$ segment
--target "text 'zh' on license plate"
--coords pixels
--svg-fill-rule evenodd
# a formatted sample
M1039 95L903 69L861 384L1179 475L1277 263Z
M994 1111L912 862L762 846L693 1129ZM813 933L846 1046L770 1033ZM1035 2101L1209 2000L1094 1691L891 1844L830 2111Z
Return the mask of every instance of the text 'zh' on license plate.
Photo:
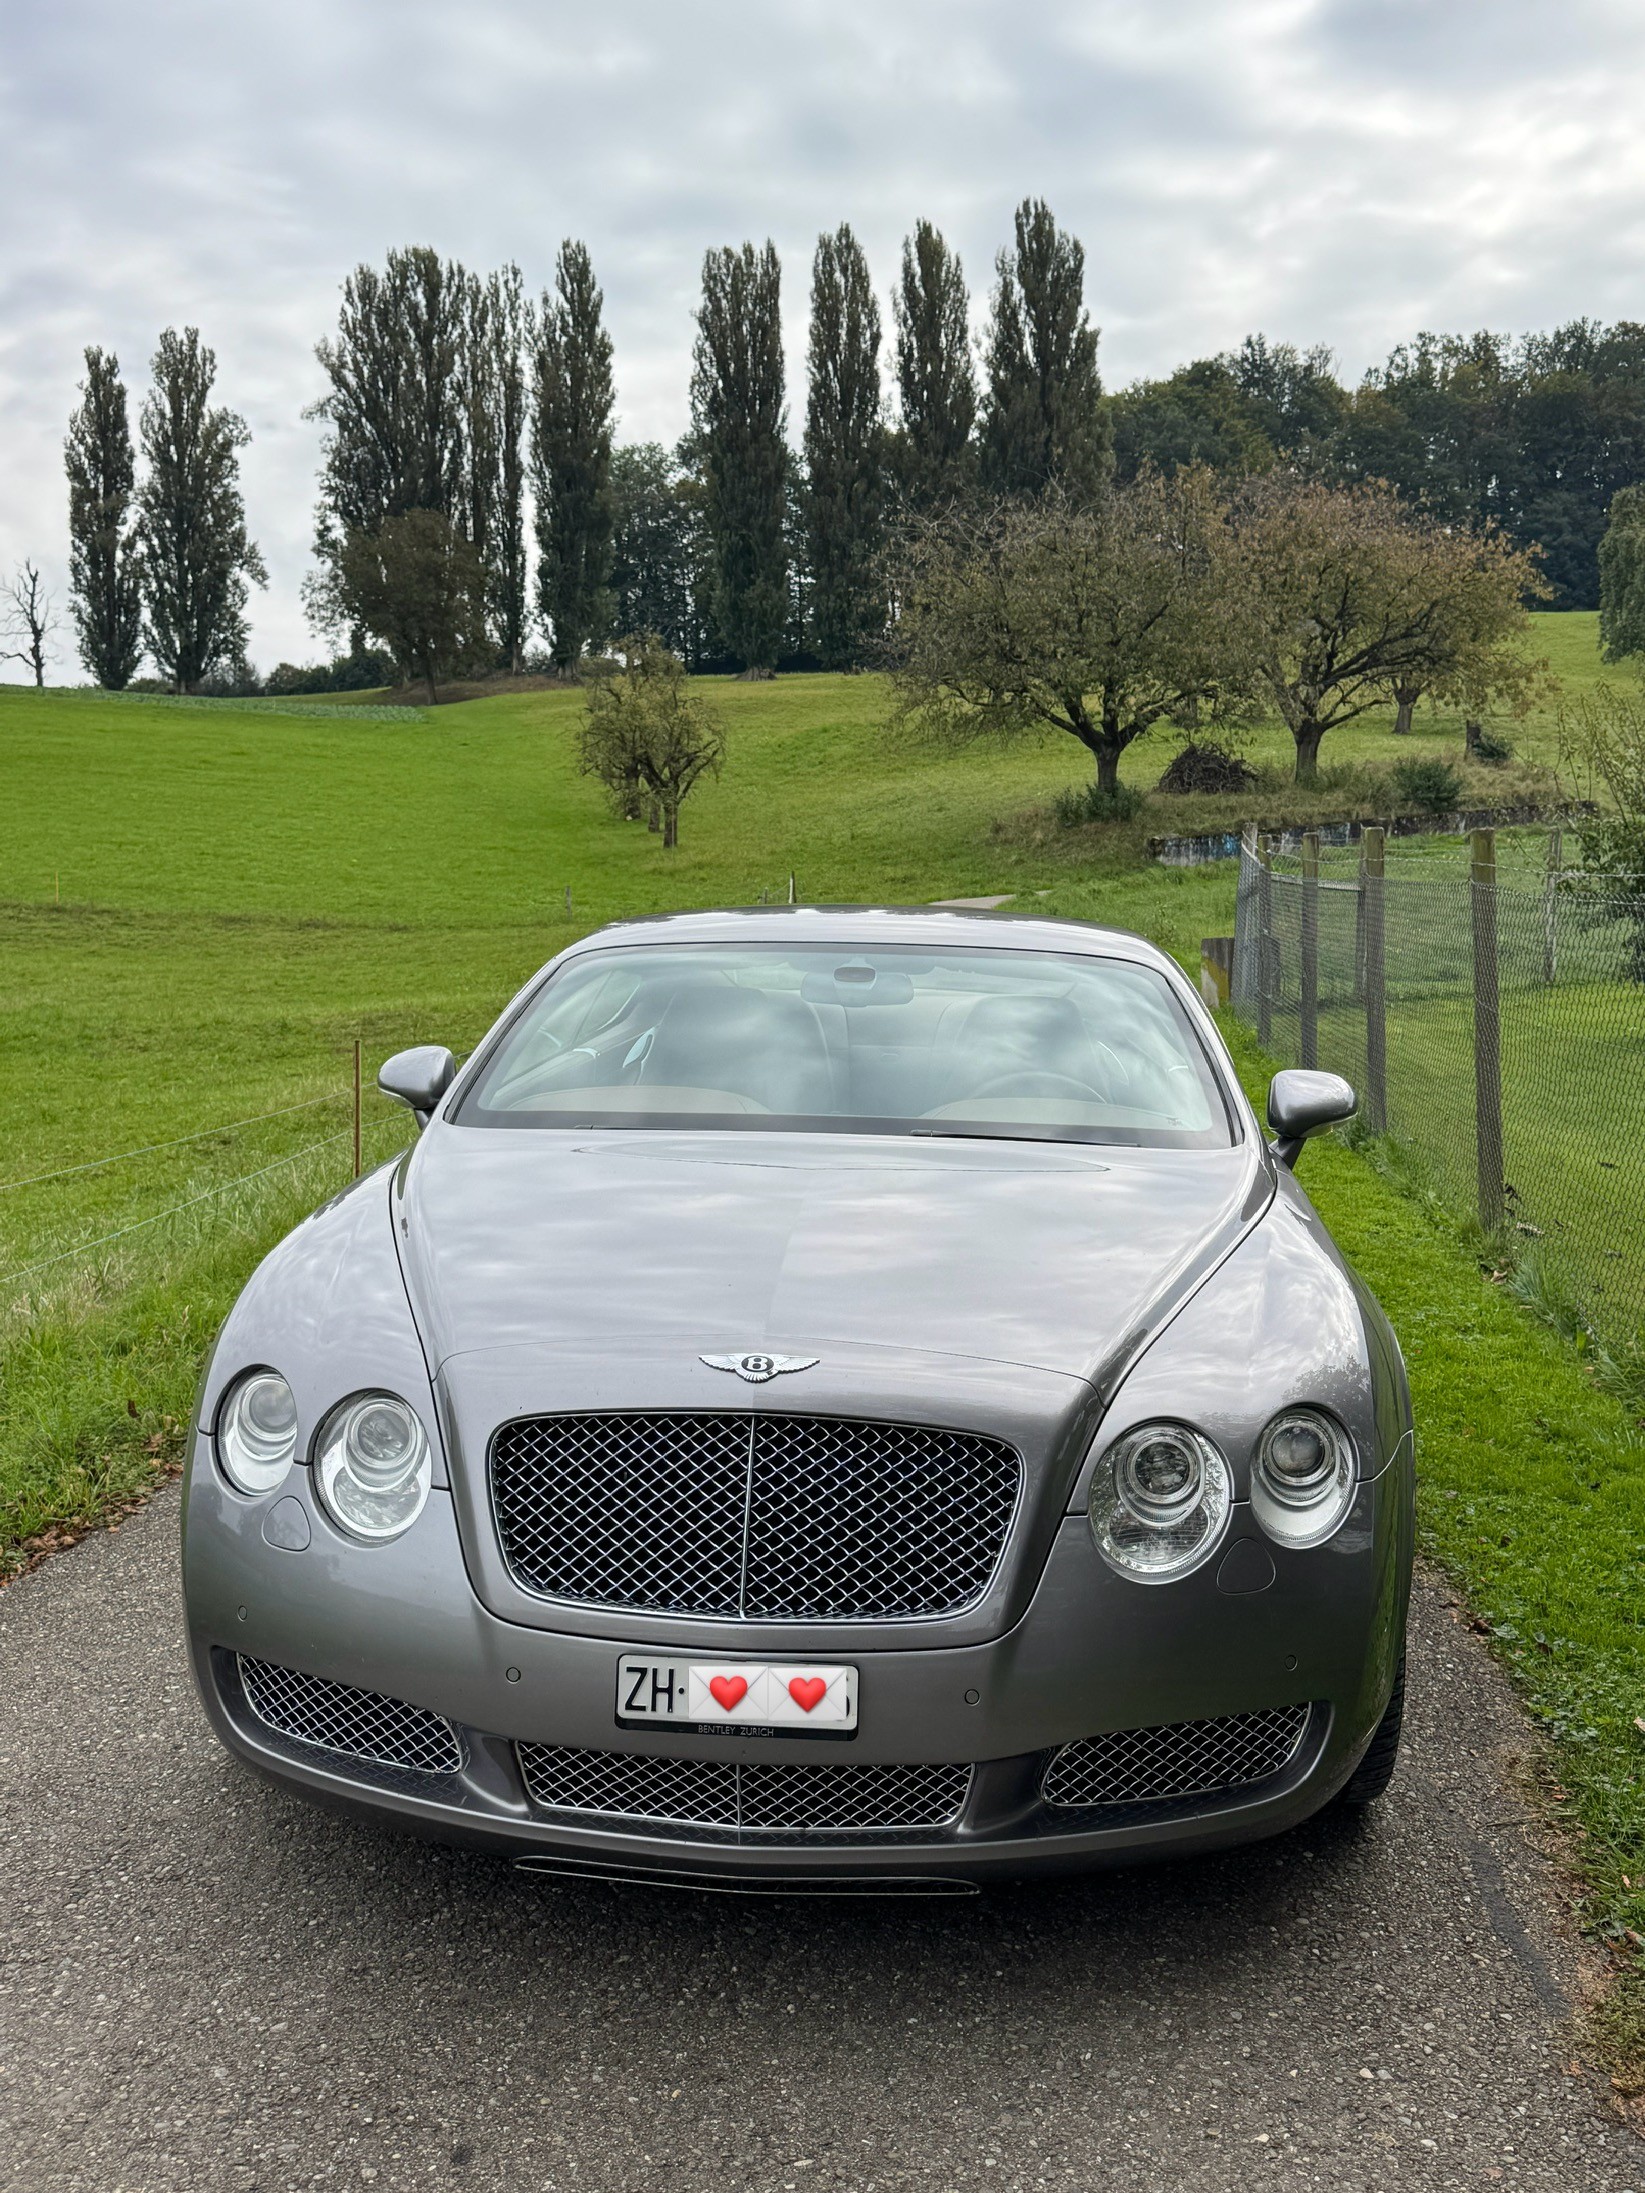
M773 1733L841 1738L853 1734L857 1726L857 1669L817 1664L701 1662L680 1658L625 1654L618 1663L617 1720L620 1726L686 1726L703 1733Z

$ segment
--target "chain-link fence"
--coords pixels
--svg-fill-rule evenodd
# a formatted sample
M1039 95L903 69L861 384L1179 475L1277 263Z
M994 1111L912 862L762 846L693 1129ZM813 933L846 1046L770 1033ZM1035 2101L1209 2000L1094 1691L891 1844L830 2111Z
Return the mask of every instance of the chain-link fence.
M1479 831L1450 857L1390 862L1382 832L1368 829L1357 846L1324 851L1310 839L1295 856L1248 843L1242 849L1230 1001L1269 1051L1289 1063L1340 1071L1357 1087L1366 1124L1392 1133L1426 1157L1443 1191L1492 1230L1506 1225L1534 1243L1606 1334L1623 1339L1645 1326L1645 900L1559 866L1559 838L1549 839L1540 869L1520 846L1499 866L1494 832Z

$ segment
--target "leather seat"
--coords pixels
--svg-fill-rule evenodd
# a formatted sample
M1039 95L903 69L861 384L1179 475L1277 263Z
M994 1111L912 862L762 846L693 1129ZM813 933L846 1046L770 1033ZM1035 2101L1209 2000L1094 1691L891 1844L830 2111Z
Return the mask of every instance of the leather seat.
M983 998L971 1010L957 1036L944 1101L954 1102L1009 1077L1055 1075L1090 1087L1100 1099L1109 1097L1109 1077L1102 1069L1082 1016L1067 997Z
M664 1010L640 1077L642 1083L724 1090L748 1097L773 1113L825 1117L835 1111L833 1080L827 1043L816 1011L798 998L717 985L692 985L675 993Z

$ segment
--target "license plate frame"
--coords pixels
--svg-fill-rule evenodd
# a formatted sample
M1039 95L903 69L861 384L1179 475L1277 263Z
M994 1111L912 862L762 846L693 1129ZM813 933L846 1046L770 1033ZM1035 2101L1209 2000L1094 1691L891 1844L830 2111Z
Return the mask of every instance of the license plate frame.
M851 1742L859 1730L859 1670L853 1665L817 1662L700 1660L690 1655L634 1652L620 1654L616 1671L616 1723L619 1728L758 1738L797 1737L812 1741ZM808 1707L806 1697L819 1681L824 1686Z

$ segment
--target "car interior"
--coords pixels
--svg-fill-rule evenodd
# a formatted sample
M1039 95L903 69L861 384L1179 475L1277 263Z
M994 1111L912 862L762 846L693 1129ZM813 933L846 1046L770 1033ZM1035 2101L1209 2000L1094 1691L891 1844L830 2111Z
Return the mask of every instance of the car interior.
M462 1125L549 1125L613 1115L638 1126L650 1120L765 1121L868 1129L987 1130L1223 1146L1233 1138L1225 1106L1200 1044L1166 983L1152 970L1124 960L1009 950L923 952L901 947L865 952L816 947L670 945L593 954L569 964L528 1001L457 1110Z

